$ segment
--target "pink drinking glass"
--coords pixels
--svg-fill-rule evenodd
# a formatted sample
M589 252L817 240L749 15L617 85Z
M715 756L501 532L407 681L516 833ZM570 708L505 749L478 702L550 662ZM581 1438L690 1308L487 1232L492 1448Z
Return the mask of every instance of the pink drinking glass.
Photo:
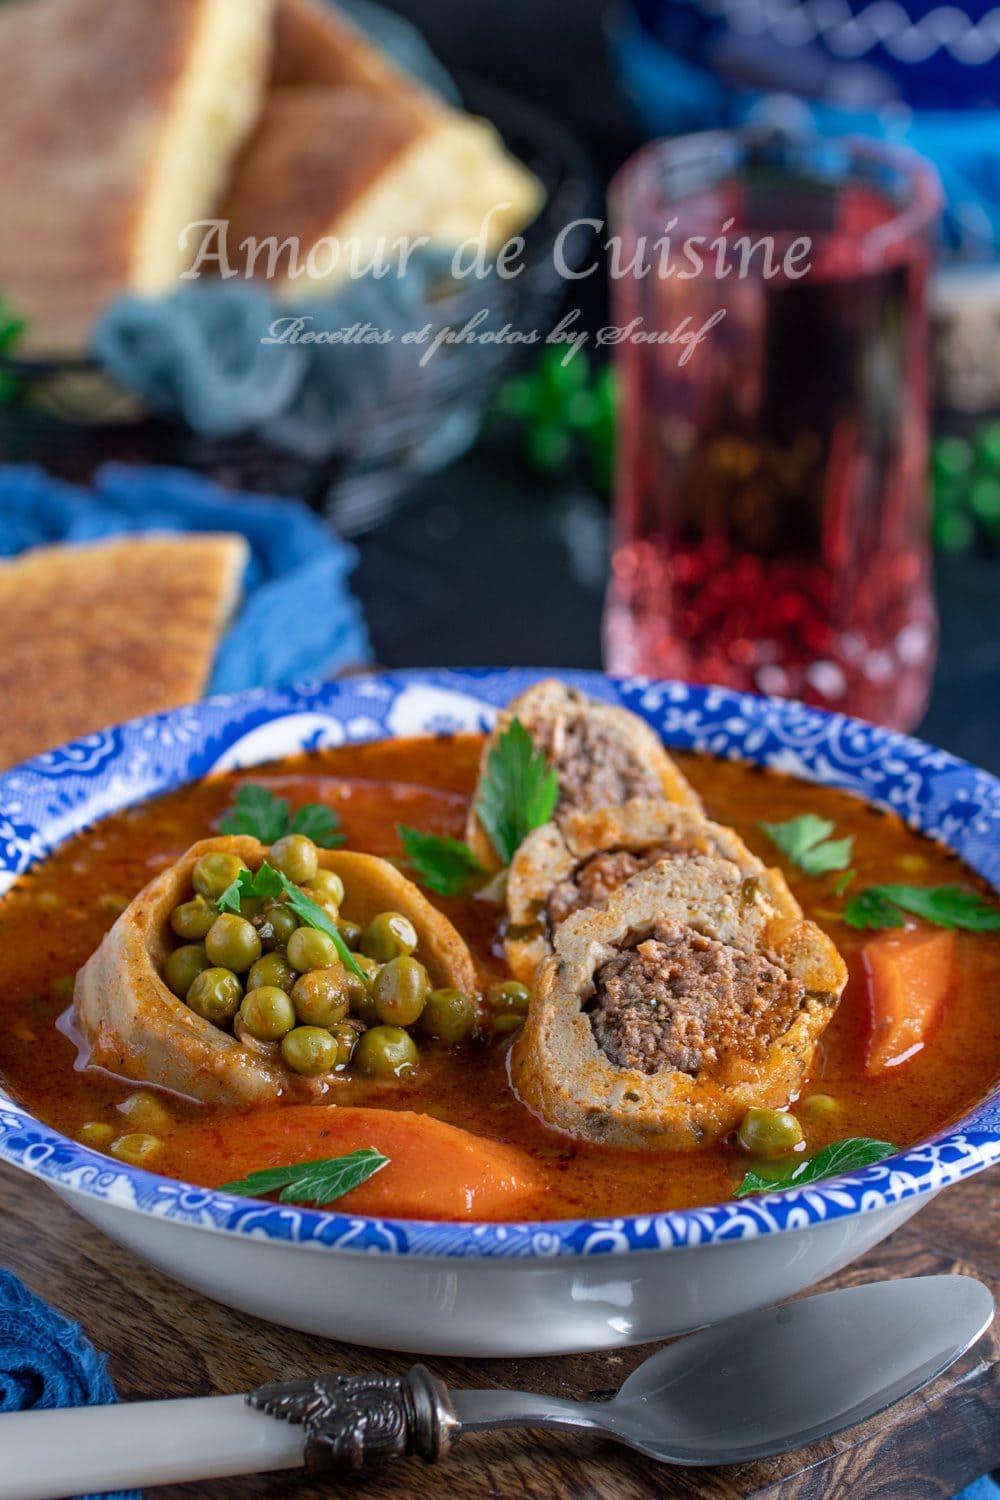
M929 538L927 469L929 356L927 294L940 196L934 169L913 153L866 141L801 138L749 130L706 134L648 145L623 167L612 183L611 331L620 383L612 568L605 617L605 655L610 671L676 677L795 697L901 728L913 728L926 708L938 641Z

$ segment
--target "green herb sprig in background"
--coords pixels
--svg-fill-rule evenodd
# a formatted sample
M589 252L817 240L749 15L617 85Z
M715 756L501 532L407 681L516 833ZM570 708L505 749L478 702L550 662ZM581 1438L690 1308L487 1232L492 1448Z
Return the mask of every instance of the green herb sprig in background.
M388 1164L389 1159L370 1146L339 1157L308 1161L285 1167L270 1168L252 1172L245 1178L222 1185L219 1190L240 1196L264 1197L278 1190L279 1201L322 1205L336 1200L363 1183Z
M0 356L10 356L28 328L27 320L19 316L5 296L0 292ZM13 398L17 393L20 383L16 376L8 371L0 370L0 402L5 402Z

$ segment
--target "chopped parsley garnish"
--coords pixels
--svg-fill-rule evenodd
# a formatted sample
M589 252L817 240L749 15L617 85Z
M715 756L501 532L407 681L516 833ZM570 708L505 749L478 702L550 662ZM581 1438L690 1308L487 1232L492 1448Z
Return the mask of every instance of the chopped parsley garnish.
M312 1203L320 1205L332 1202L359 1186L388 1164L389 1159L374 1148L367 1147L339 1157L302 1162L291 1166L263 1169L249 1173L245 1178L222 1185L219 1190L240 1196L263 1197L277 1191L280 1202Z
M904 926L904 913L908 913L937 926L979 933L1000 932L1000 908L984 899L980 894L957 885L947 885L928 887L888 884L866 888L848 903L844 912L844 921L853 927L863 929L897 928Z
M303 924L325 933L334 943L341 961L354 975L366 981L368 976L358 963L338 929L327 913L300 888L265 860L256 873L245 868L216 901L220 911L239 913L244 899L285 897L289 907Z
M314 802L303 805L292 814L288 800L273 793L261 784L245 783L238 790L231 809L220 819L220 828L226 834L252 836L266 844L272 844L289 833L305 835L321 848L334 848L345 842L336 813L324 804Z
M829 837L835 830L835 824L810 812L780 823L762 822L757 826L795 865L812 877L849 868L854 839L852 835L837 840Z
M486 873L481 863L467 844L453 838L439 836L403 825L397 825L397 830L405 851L408 865L416 877L427 889L446 896L464 894Z
M757 1193L770 1192L813 1183L823 1179L873 1165L896 1153L899 1148L891 1143L864 1137L852 1137L833 1142L808 1159L790 1159L768 1164L764 1171L748 1170L734 1194L737 1199Z
M550 819L558 798L558 780L555 770L549 767L545 753L537 747L519 719L515 717L499 736L496 744L488 753L486 772L475 806L475 810L501 861L507 866L527 834Z

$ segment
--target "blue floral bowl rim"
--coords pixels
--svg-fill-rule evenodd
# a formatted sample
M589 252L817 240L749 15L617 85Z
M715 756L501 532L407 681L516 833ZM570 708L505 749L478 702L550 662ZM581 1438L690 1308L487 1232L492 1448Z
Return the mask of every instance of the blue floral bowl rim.
M0 775L0 890L71 835L108 814L222 769L247 768L295 749L488 727L497 708L541 677L558 676L607 701L620 703L650 721L667 746L751 762L854 793L900 814L908 823L951 847L996 889L1000 888L1000 778L903 734L796 702L714 687L579 671L505 668L387 672L211 698L195 705L130 721L47 752ZM101 1155L47 1127L0 1089L0 1158L53 1185L117 1206L209 1230L330 1250L451 1258L527 1258L659 1251L757 1237L873 1212L941 1188L1000 1161L1000 1084L962 1120L882 1163L809 1186L703 1207L613 1218L497 1223L379 1219L245 1199L169 1179Z

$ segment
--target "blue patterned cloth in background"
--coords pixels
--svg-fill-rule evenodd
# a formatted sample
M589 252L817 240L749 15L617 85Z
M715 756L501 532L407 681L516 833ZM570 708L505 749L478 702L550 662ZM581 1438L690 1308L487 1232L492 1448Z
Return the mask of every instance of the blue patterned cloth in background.
M0 1268L0 1413L116 1403L117 1397L103 1355L98 1354L78 1326L51 1308L8 1271ZM114 1492L109 1500L140 1500L138 1491ZM96 1500L90 1495L81 1500Z
M31 546L47 543L96 541L114 535L156 532L240 532L252 549L238 614L220 644L208 691L228 692L261 686L277 686L299 679L331 676L341 669L370 663L371 649L361 608L347 585L357 555L324 522L299 501L228 492L187 471L110 464L96 472L90 491L69 486L33 466L0 466L0 556L12 556Z

